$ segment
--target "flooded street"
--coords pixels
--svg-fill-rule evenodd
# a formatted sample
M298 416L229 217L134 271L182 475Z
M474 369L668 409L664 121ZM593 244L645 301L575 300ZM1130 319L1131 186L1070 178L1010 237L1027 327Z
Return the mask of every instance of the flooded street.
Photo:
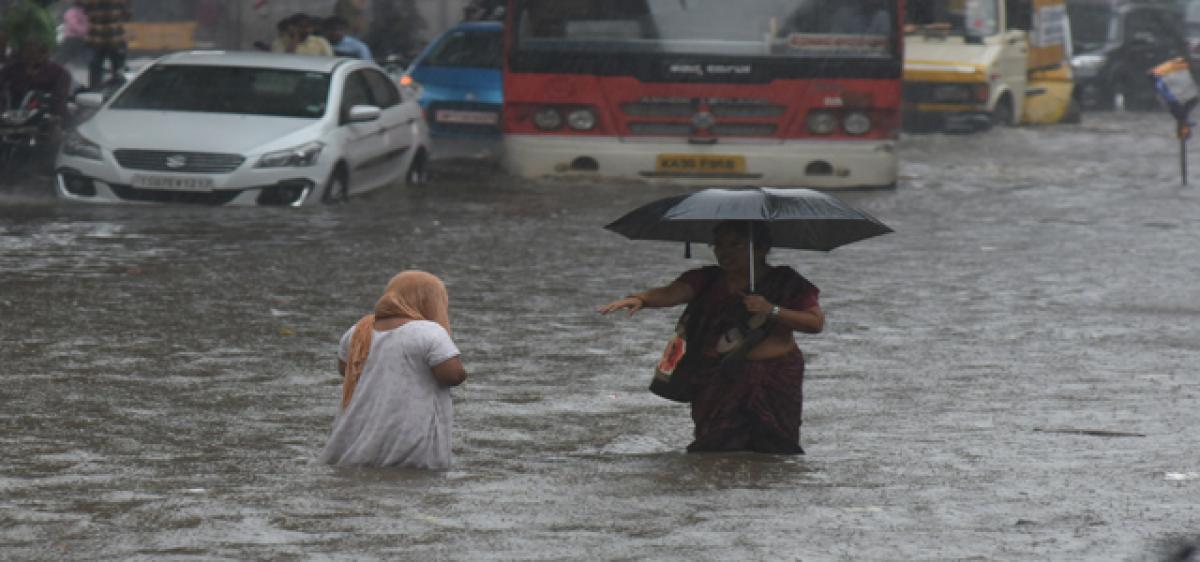
M684 454L692 426L686 408L649 395L645 387L680 309L600 317L594 307L712 261L703 247L685 261L681 244L629 241L601 227L638 205L685 189L605 184L533 185L501 179L490 170L445 166L427 188L394 188L342 205L315 208L93 207L57 203L44 180L0 191L0 450L0 559L449 559L1156 560L1172 542L1200 534L1200 282L1200 173L1181 188L1172 121L1160 114L1088 114L1082 126L1004 129L981 135L914 135L901 142L902 182L896 190L837 193L897 231L825 254L777 249L768 261L794 266L821 288L827 331L798 337L808 359L802 457ZM392 273L408 268L428 269L447 281L454 334L472 379L455 390L455 468L447 472L334 469L316 462L341 394L334 361L338 337L371 307Z

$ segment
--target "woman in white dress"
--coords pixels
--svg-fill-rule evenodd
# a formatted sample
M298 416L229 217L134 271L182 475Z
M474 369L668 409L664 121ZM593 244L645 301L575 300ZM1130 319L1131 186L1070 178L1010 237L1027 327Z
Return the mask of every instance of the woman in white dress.
M338 367L344 378L341 406L334 420L332 433L320 456L321 462L342 466L400 466L435 469L447 468L452 463L451 434L454 414L449 389L466 381L467 375L459 359L459 351L450 337L447 290L439 278L426 272L404 271L392 278L372 313L365 316L341 338Z

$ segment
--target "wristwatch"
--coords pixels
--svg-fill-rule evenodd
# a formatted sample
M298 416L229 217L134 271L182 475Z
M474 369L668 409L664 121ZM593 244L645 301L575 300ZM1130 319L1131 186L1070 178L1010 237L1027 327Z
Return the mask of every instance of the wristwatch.
M768 314L768 317L775 318L779 316L781 309L779 305L774 305Z

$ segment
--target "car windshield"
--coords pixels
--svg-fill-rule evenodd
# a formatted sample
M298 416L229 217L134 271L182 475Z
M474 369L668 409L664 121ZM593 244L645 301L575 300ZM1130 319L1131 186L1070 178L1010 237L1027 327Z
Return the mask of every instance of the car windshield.
M517 51L572 54L577 53L712 55L755 57L853 57L890 58L895 56L893 37L898 26L895 0L748 0L740 2L725 0L527 0L517 3L516 22Z
M1077 47L1077 51L1083 52L1097 49L1105 44L1114 33L1115 20L1112 16L1111 8L1103 4L1088 2L1084 3L1068 3L1068 13L1071 24L1072 39Z
M472 31L450 31L434 48L423 64L434 67L458 67L491 68L501 68L501 36L499 32Z
M905 20L909 30L930 34L953 36L984 37L993 35L999 31L999 6L995 0L916 0L905 4Z
M329 73L277 69L215 66L171 65L156 65L142 73L110 107L117 109L226 113L315 119L325 115L330 81Z

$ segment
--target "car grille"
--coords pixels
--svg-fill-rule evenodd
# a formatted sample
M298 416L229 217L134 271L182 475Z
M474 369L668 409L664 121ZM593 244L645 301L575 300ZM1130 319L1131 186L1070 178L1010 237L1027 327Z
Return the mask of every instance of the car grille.
M192 173L229 173L238 168L246 159L240 155L230 154L119 149L113 153L121 167L128 169Z
M619 104L626 131L633 136L657 136L680 137L706 136L711 137L773 137L782 129L787 110L786 106L777 105L765 99L729 98L646 98Z

